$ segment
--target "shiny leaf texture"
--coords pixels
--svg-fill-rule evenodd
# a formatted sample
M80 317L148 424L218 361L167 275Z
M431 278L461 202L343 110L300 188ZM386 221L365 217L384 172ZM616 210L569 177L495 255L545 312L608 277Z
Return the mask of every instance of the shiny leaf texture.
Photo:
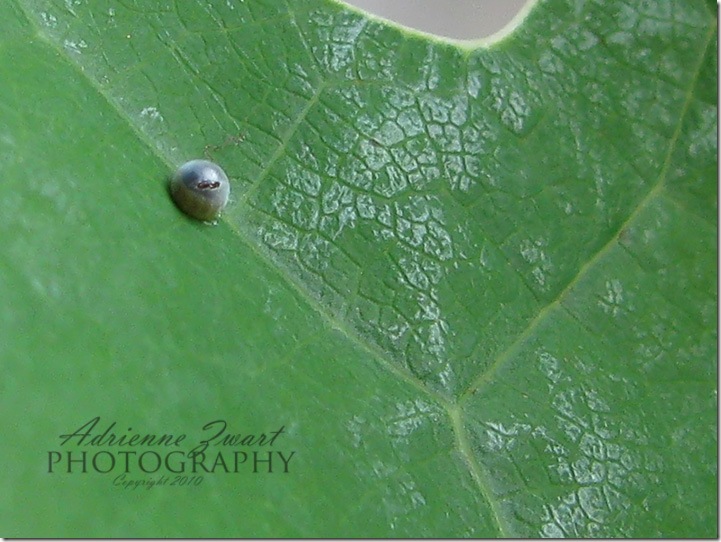
M0 494L0 535L14 537L512 536L717 537L716 167L716 5L702 0L537 1L510 34L493 43L451 43L407 31L329 0L6 0L0 3L0 214L0 340L3 478ZM210 420L225 418L236 433L256 433L286 427L278 448L297 452L291 472L206 474L200 487L125 490L113 485L114 474L48 473L47 451L59 448L59 436L95 416L141 432L195 433ZM232 201L216 227L192 221L172 206L166 179L184 161L205 156L219 162L232 180Z

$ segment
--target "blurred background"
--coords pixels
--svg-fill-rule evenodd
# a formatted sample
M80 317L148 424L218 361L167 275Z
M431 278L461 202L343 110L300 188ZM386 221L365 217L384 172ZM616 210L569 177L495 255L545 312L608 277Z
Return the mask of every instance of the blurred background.
M387 19L422 31L456 39L477 39L486 37L498 31L511 21L527 1L534 0L344 0L348 3Z

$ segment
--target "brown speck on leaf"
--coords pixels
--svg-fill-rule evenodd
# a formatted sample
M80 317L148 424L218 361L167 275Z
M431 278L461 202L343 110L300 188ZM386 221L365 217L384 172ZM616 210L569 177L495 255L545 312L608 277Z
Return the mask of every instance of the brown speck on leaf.
M244 134L238 134L236 135L231 135L227 136L223 142L219 145L215 145L209 144L204 146L204 156L209 159L214 160L213 153L220 151L230 146L237 146L244 141Z

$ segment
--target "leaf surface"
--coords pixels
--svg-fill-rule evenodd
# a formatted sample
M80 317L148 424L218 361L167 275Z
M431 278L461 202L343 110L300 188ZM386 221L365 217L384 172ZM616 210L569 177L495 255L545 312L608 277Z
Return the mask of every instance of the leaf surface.
M499 536L716 537L716 312L716 16L714 3L697 1L622 2L538 1L511 35L490 46L433 41L327 0L150 1L12 0L0 3L0 155L2 162L0 245L0 346L5 475L0 496L3 536L244 537L494 537ZM114 475L48 473L47 451L59 448L58 436L95 416L144 432L197 432L207 422L224 417L237 434L285 430L278 447L297 454L292 472L206 474L201 487L125 490L113 485ZM167 195L166 180L176 166L205 154L221 164L231 178L233 199L217 227L196 223L179 214Z

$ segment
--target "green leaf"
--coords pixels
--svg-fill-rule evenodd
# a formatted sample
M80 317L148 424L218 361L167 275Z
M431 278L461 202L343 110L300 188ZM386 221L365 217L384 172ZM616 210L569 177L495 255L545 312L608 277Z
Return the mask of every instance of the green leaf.
M0 531L8 537L372 537L559 536L582 537L717 537L716 196L716 12L711 1L538 1L515 30L492 45L443 42L403 30L329 0L96 1L8 0L0 3L0 214L0 339L3 479L0 489ZM272 474L243 463L238 473L203 473L201 486L124 489L90 462L100 448L65 444L59 439L95 417L121 434L186 434L197 443L207 422L225 418L231 433L244 435L283 430L272 450L295 455L286 474L275 456ZM215 228L186 218L172 205L165 183L175 167L207 153L231 176L233 201ZM89 453L87 474L75 463L49 472L49 451ZM154 479L133 465L129 479ZM213 446L213 453L260 449Z

